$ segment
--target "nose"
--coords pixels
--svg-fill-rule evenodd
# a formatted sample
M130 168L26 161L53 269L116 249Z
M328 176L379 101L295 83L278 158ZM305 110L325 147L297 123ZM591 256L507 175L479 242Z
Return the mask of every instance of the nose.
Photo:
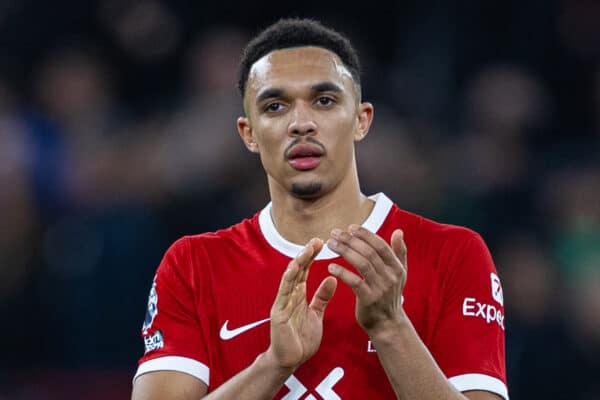
M313 117L313 115L309 106L297 103L291 113L291 119L288 128L288 132L290 135L297 136L314 135L317 131L317 125Z

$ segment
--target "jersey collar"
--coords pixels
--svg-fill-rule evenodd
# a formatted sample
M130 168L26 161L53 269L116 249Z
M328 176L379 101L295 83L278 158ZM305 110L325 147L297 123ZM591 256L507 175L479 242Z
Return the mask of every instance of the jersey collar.
M296 257L305 246L299 245L291 242L282 237L276 228L271 217L271 210L272 204L270 201L265 208L260 212L258 221L262 234L270 245L279 252L291 258ZM361 226L372 232L377 232L382 225L388 215L393 203L385 194L381 192L368 197L376 203L369 216ZM325 244L320 253L317 255L316 260L323 260L332 259L340 256L328 248Z

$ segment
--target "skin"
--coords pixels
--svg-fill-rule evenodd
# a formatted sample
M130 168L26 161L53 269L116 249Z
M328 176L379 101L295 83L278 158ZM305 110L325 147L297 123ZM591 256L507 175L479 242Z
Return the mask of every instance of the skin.
M354 143L365 138L373 118L373 105L361 101L357 87L336 55L322 48L301 47L274 51L256 62L250 72L244 103L246 117L240 117L237 123L239 134L249 150L259 155L267 176L272 203L272 218L281 235L295 243L307 243L303 252L291 261L282 277L279 290L271 310L271 345L250 366L208 395L206 385L194 377L178 372L161 371L144 374L136 379L132 396L134 400L165 399L270 399L277 393L287 378L319 349L323 331L323 316L337 285L336 277L353 290L357 297L355 313L357 321L370 337L398 399L500 399L496 395L483 391L457 392L449 383L418 336L399 302L407 276L406 247L400 229L393 233L390 247L384 240L359 226L370 213L374 203L360 192L354 155ZM310 301L306 297L306 283L312 261L325 243L360 271L360 276L332 263L329 267L330 277L324 279ZM293 169L285 157L286 151L296 143L313 143L325 151L318 167L307 171ZM311 194L297 194L299 188L320 188Z
M257 62L250 72L244 104L247 117L238 118L238 131L249 150L259 155L267 175L272 206L272 214L276 227L283 236L294 243L306 243L313 237L328 238L332 226L346 226L352 222L360 224L369 214L374 205L359 190L354 149L354 143L363 139L367 133L373 117L373 105L359 102L355 84L337 56L320 48L307 47L274 51ZM295 171L284 159L285 150L296 141L305 142L314 141L322 145L327 153L318 168L311 171ZM309 199L300 198L292 193L292 185L308 185L319 183L322 188L319 194ZM315 91L310 88L323 83L331 83L342 91ZM257 102L260 95L274 89L283 89L282 95Z

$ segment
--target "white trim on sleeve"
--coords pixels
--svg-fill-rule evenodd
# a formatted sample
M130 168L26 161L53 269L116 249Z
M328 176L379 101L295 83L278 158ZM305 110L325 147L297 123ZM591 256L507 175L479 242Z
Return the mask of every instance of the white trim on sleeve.
M482 390L491 392L502 396L505 400L509 400L507 386L500 380L491 376L482 374L473 373L469 374L466 374L455 376L448 380L461 392L473 390Z
M208 386L210 372L208 366L196 360L184 357L176 356L165 356L146 361L139 365L138 369L134 377L134 381L139 376L148 372L161 371L176 371L185 373L193 376L201 380Z

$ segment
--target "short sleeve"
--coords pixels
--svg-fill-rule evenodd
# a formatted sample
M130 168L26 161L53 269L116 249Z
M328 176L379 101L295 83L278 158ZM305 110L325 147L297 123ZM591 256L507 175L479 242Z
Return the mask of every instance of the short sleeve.
M159 266L151 286L145 318L143 323L141 335L143 340L145 353L138 362L138 368L135 377L149 372L165 370L183 372L194 376L209 385L209 374L207 350L202 336L203 332L196 310L197 304L197 293L195 286L194 274L189 249L189 243L185 237L177 241L168 249Z
M456 252L452 257L441 258L451 260L445 267L445 278L440 286L442 303L438 320L430 349L438 364L450 381L459 391L480 390L490 391L508 399L505 365L505 319L502 287L489 251L482 238L477 233L461 231L452 246Z

